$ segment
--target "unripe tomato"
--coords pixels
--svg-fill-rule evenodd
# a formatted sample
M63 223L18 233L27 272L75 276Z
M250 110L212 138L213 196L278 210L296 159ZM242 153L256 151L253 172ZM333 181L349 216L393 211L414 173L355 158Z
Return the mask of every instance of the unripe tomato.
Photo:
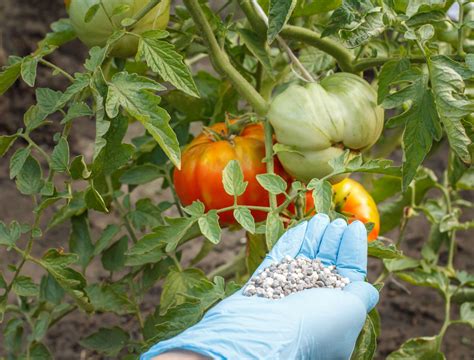
M98 46L105 47L107 40L114 31L121 28L121 21L126 18L131 18L139 12L142 8L148 4L149 0L111 0L103 1L104 9L101 6L89 22L85 22L85 16L90 7L98 3L96 0L65 0L66 9L68 10L72 25L79 39L89 47ZM169 21L170 5L171 0L163 0L154 8L133 27L132 32L139 34L150 30L161 29L165 29ZM137 51L138 39L134 36L130 35L126 35L115 45L111 52L112 56L125 58L135 55ZM113 15L115 10L120 9L126 10Z
M292 85L274 98L270 106L268 117L274 128L277 142L290 147L292 151L278 151L278 157L284 168L288 173L298 180L307 183L314 178L321 178L331 173L332 169L328 161L339 156L348 148L353 153L357 153L371 147L378 139L383 129L384 115L383 109L377 105L377 94L373 87L363 79L355 75L346 73L337 73L324 79L319 83L310 83L304 86ZM331 179L332 182L341 181L343 177Z
M340 182L333 185L333 201L335 205L335 210L349 217L349 223L355 220L359 220L365 224L370 222L374 224L372 231L368 234L368 242L373 241L377 239L380 229L380 216L375 202L372 197L360 183L352 179L348 178ZM305 213L316 213L312 192L306 192L305 197ZM291 212L295 213L295 208L293 203L288 208Z
M174 169L174 185L177 193L183 205L188 205L197 200L203 202L207 210L224 208L233 205L233 197L225 192L222 181L222 172L230 160L237 160L242 168L244 179L248 184L246 191L238 198L238 205L269 206L269 195L256 180L256 175L266 173L266 166L263 160L265 156L264 131L262 124L254 124L246 126L239 135L229 135L228 129L224 123L218 123L209 128L213 132L221 135L221 139L216 139L211 132L203 132L186 147L182 154L181 170ZM232 210L219 214L220 222L227 225L235 223ZM263 221L268 213L260 211L251 211L256 221ZM278 161L275 160L275 173L289 180ZM280 197L280 204L284 198Z

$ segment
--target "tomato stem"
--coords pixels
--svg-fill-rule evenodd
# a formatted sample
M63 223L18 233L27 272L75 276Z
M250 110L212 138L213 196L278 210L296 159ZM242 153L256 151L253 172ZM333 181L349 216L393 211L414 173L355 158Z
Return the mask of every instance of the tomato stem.
M265 157L267 173L270 174L275 174L274 170L273 147L273 130L271 125L268 119L264 122L265 140ZM269 193L269 204L272 211L277 208L277 199L275 194Z

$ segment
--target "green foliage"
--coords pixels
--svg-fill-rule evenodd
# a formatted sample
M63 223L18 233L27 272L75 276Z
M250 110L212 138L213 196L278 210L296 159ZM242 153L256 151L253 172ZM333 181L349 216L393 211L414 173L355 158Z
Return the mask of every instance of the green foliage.
M286 229L313 216L304 205L306 193L311 190L317 211L335 218L348 216L335 211L331 181L359 172L381 211L381 237L368 244L368 254L384 266L376 285L384 297L383 281L401 281L439 293L445 302L446 317L438 335L409 339L387 359L445 359L440 350L446 329L459 323L473 327L473 274L454 268L456 232L474 229L474 222L466 218L465 210L474 206L464 192L474 190L474 174L472 166L474 57L472 53L472 22L466 18L461 28L445 14L452 1L337 1L281 0L259 1L268 15L268 27L263 26L249 2L233 0L244 9L245 19L231 11L225 19L200 0L201 14L191 7L176 6L169 29L129 34L138 19L124 18L103 47L92 47L83 65L72 75L53 62L52 54L77 37L68 18L55 22L35 51L21 58L12 55L0 72L0 95L8 96L18 80L34 88L40 68L47 68L70 83L60 89L35 87L35 100L23 116L23 125L11 133L0 135L0 159L8 163L8 175L22 195L31 199L33 212L29 223L0 221L0 244L4 266L0 270L0 325L2 329L2 349L8 358L50 359L55 357L46 346L48 331L71 312L103 313L120 318L127 316L127 328L104 327L80 340L80 347L113 358L135 358L147 346L175 335L198 322L209 308L237 290L258 266ZM236 118L246 122L268 122L261 110L273 96L299 80L297 58L316 80L340 69L363 76L377 87L378 103L387 109L385 127L380 143L360 153L348 150L328 162L333 172L304 184L276 174L271 165L273 156L283 151L303 156L293 148L275 143L270 131L265 131L265 157L268 173L256 175L257 186L268 193L269 201L261 207L242 203L241 195L255 184L242 173L247 164L233 160L224 165L223 188L235 200L224 209L208 209L198 200L183 207L173 183L173 171L181 166L181 151L197 133L196 128ZM245 231L246 247L224 265L206 274L201 262L235 229ZM353 359L373 359L378 337L383 335L383 322L375 309L370 313L354 348ZM430 227L421 247L408 256L401 251L407 227L413 217L425 217ZM72 134L84 121L95 122L95 136L90 145L93 153L79 154ZM38 256L35 243L50 240L51 230L62 224L70 229L69 237ZM131 37L139 44L135 59L114 59L110 54L116 43ZM436 168L436 174L427 167L438 148L450 153L446 169ZM143 302L162 289L155 311L145 317ZM85 14L84 22L92 22L101 6L94 3ZM123 17L131 8L123 4L112 9L110 16ZM199 253L189 256L187 242L203 241ZM43 145L38 134L54 125L54 135ZM454 27L455 41L443 39L446 24ZM236 223L229 227L221 219L232 213ZM451 302L460 302L459 316L453 316ZM393 229L398 229L399 239L386 238ZM295 57L288 53L277 36L285 40ZM99 267L100 274L92 274L91 263ZM235 134L225 139L232 146ZM209 71L208 58L217 72Z

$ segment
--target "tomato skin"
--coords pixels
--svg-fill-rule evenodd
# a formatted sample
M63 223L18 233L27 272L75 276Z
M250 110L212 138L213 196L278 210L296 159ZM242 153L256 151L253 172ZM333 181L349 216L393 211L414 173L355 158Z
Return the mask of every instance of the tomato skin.
M230 140L214 140L211 134L202 133L192 141L182 153L182 163L181 170L174 169L174 184L177 194L184 206L190 205L194 201L199 200L204 203L206 210L226 208L233 205L233 197L225 192L222 181L222 172L230 160L238 160L243 171L244 179L248 184L246 191L238 199L238 205L269 206L269 199L267 191L263 189L256 179L256 175L266 173L266 164L262 161L265 156L264 131L262 124L252 124L244 128L240 135L231 136ZM236 223L231 210L219 214L221 224L228 225ZM224 136L229 135L225 123L218 123L209 128L213 131ZM260 211L251 211L256 221L264 221L268 213ZM275 173L290 181L278 161L275 162ZM283 201L285 197L278 197L279 204Z
M364 223L370 222L374 223L374 227L368 236L368 241L370 242L377 239L380 229L380 216L375 202L372 197L360 183L350 178L347 178L342 181L333 185L333 200L335 204L336 211L348 215L352 215L349 219L349 223L355 220L359 220ZM312 196L312 192L306 192L305 197L306 202L305 209L306 214L310 213L314 215L314 200ZM294 203L289 205L288 210L295 213Z
M342 72L328 76L319 82L308 83L303 86L297 85L291 85L282 92L273 98L269 108L268 117L274 129L277 142L287 146L293 150L278 152L278 157L286 172L298 180L307 183L314 178L321 178L330 174L332 170L329 161L343 154L345 150L350 150L350 157L374 145L378 139L383 129L384 119L384 109L377 104L377 94L375 90L367 81L356 75ZM329 180L334 183L342 180L346 176L339 176Z
M98 3L96 0L65 0L65 5L70 17L72 25L79 39L90 48L96 46L103 47L112 33L121 27L121 21L126 18L130 18L139 12L142 8L148 4L149 0L108 0L103 2L107 15L101 7L96 13L90 22L85 23L84 19L87 12L90 7ZM170 6L171 0L163 0L133 27L132 32L139 34L150 30L161 29L165 29L169 21ZM130 57L136 54L138 45L138 41L137 37L130 35L125 35L113 48L111 52L112 56L124 58ZM129 5L129 10L116 16L112 16L114 9L122 5ZM110 22L109 15L112 20L113 24Z

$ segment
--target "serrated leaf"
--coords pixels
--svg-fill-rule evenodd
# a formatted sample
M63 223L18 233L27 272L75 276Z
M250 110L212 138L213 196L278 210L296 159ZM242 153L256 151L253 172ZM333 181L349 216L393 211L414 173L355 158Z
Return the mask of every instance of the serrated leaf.
M397 247L393 244L386 244L381 240L377 240L368 243L368 255L371 256L383 259L389 259L400 258L402 255L401 251L397 249Z
M110 243L120 230L118 226L113 224L109 224L104 230L94 245L93 256L96 256L103 252L102 251L108 247Z
M120 182L124 184L137 185L145 184L164 176L162 171L158 166L151 164L144 164L142 165L138 165L131 168L125 171L120 178Z
M369 360L373 359L376 351L377 345L377 338L375 328L371 318L367 316L365 323L359 335L354 349L351 356L351 360Z
M404 58L400 60L391 60L387 62L382 66L378 79L378 85L377 89L378 93L378 104L382 103L387 95L389 95L390 91L390 84L403 72L409 69L410 65L410 60Z
M266 242L268 250L271 250L276 243L283 232L283 226L278 213L270 212L267 217L265 227L265 234Z
M74 103L70 106L66 115L61 122L61 124L66 124L75 119L80 117L91 116L95 113L89 108L89 107L86 103L82 102L76 102L78 103Z
M239 206L240 207L235 208L233 213L234 217L239 224L246 230L251 233L255 233L255 221L252 215L250 210L248 208Z
M44 184L44 180L42 178L42 170L37 160L30 156L28 156L24 162L23 166L20 169L16 178L16 184L18 189L22 194L27 195L32 195L36 194L40 192Z
M12 288L15 293L19 296L38 296L39 294L39 286L33 282L33 281L30 277L19 275L15 280Z
M473 329L474 327L474 303L472 302L466 302L461 305L460 310L460 320L465 323L469 324Z
M256 176L257 180L262 187L269 192L276 195L284 193L286 190L288 185L286 181L280 176L275 174L260 174Z
M81 179L85 180L89 178L91 174L91 172L89 171L83 155L79 155L74 158L71 162L70 168L69 168L72 179L76 180Z
M201 233L210 241L215 244L219 243L221 239L221 233L222 231L219 225L219 217L216 210L211 210L206 214L198 219L198 222Z
M125 252L126 253L128 249L128 236L123 236L111 246L106 250L102 254L101 262L104 268L105 269L112 272L121 270L124 267L126 260Z
M93 284L86 287L85 290L95 310L103 312L112 312L118 315L123 315L133 313L135 310L133 303L128 298L121 284Z
M21 63L16 63L7 67L1 72L0 73L0 96L4 94L16 81L19 77L21 72Z
M295 0L270 0L268 14L268 19L267 42L272 43L273 41L285 25L290 18L295 7L298 2Z
M37 57L30 56L26 56L23 60L21 64L21 75L23 80L28 86L33 87L35 84L36 76L37 72L37 68L39 60Z
M223 171L223 176L222 180L225 191L230 195L240 196L245 192L248 182L244 180L243 172L238 161L236 160L231 160L226 166Z
M64 172L68 170L69 162L69 145L66 138L62 137L54 148L51 157L50 168L58 172Z
M194 202L190 205L186 206L183 210L188 214L192 216L199 217L205 214L205 205L200 201L192 201Z
M1 135L0 138L0 157L2 157L6 154L17 138L17 135Z
M474 111L474 102L464 96L464 83L461 75L454 69L446 65L446 61L443 61L443 57L438 57L428 61L430 72L430 78L435 98L436 107L444 126L451 147L462 160L466 163L471 163L471 157L468 147L471 143L460 120Z
M70 19L61 19L52 23L50 27L51 27L52 32L47 33L44 39L39 42L39 47L52 46L58 47L76 38L76 34L72 26Z
M101 194L97 191L93 185L90 185L87 189L84 197L86 205L88 209L92 209L100 212L107 213L109 211Z
M308 185L308 190L313 190L312 195L315 203L315 207L319 213L329 214L332 206L332 196L333 192L331 184L326 180L312 179Z
M397 350L393 352L388 355L387 360L405 360L409 359L432 360L444 360L445 356L438 351L438 343L439 339L434 336L432 337L424 337L414 338L407 341Z
M273 78L273 70L270 56L269 55L267 45L265 41L253 31L248 29L243 28L237 30L240 37L244 43L250 51L258 60L262 64L263 68L270 77Z
M182 271L180 271L175 268L171 268L163 286L160 302L160 315L164 315L170 307L179 305L185 302L185 298L182 294L186 294L197 284L202 280L207 280L202 270L190 268Z
M71 218L71 231L69 239L69 247L72 252L78 255L78 262L83 269L88 265L92 257L94 249L91 239L88 220L87 213L85 213L79 216L75 216Z
M146 62L151 69L157 73L166 81L168 81L177 88L192 96L199 97L199 93L193 79L190 71L184 62L182 55L177 52L172 44L158 39L151 33L146 32L141 36L137 57L143 56Z
M112 328L102 328L96 332L90 335L84 339L80 341L81 346L84 346L85 348L97 351L111 357L116 357L119 353L126 345L129 339L129 334L117 326Z

